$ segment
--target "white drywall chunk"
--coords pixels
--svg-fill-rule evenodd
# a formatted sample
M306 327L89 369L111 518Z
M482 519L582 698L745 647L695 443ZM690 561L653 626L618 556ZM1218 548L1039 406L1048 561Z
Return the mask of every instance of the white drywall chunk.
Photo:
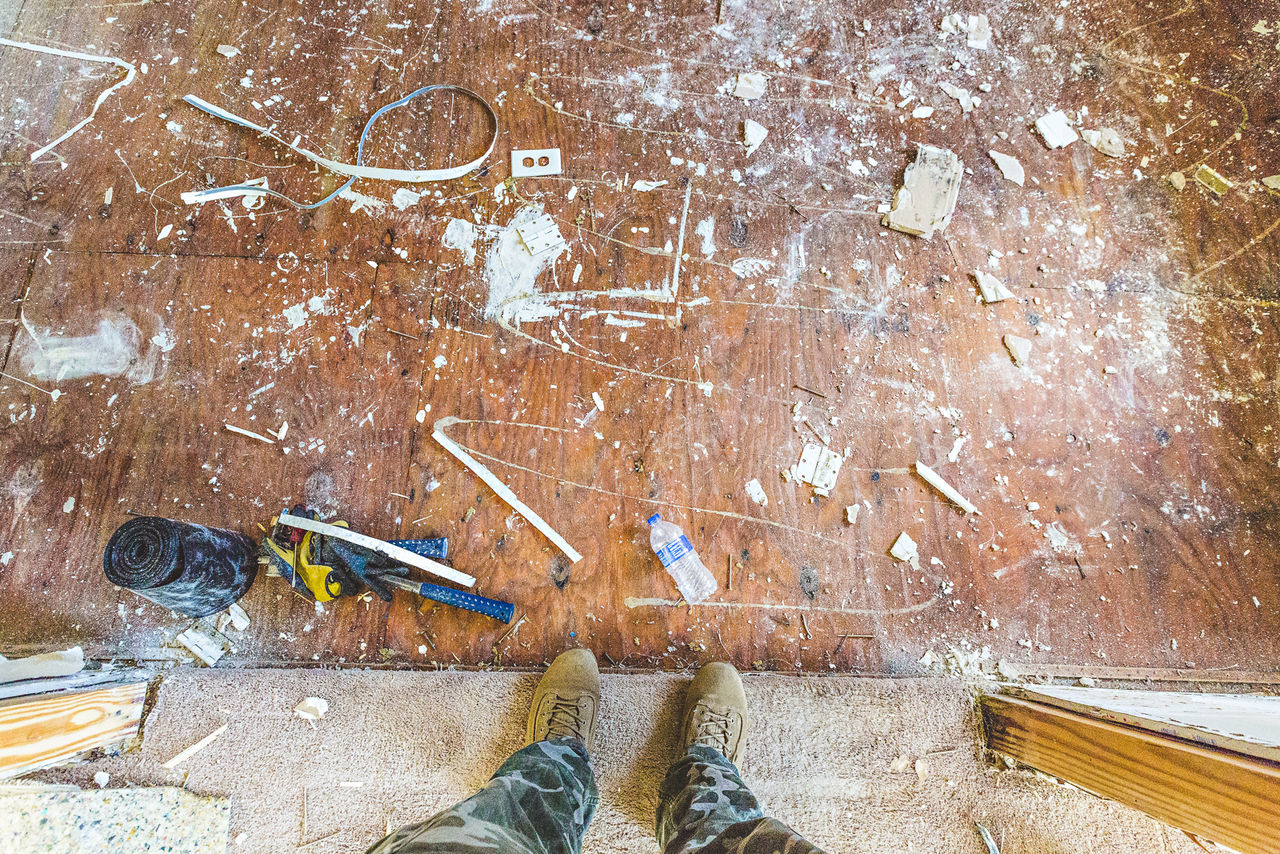
M1071 125L1069 118L1060 110L1054 110L1042 116L1035 121L1035 127L1047 146L1052 149L1064 148L1080 138Z
M748 157L756 151L766 138L768 131L763 125L748 118L742 124L741 137L746 151Z
M845 519L846 523L851 525L856 523L861 508L860 505L855 504L846 506L845 511Z
M1025 338L1016 335L1008 334L1003 336L1003 342L1011 357L1015 365L1020 366L1024 366L1028 361L1033 342Z
M327 712L329 707L328 701L320 697L310 696L305 698L293 708L295 715L311 723L313 727L322 719Z
M894 542L889 551L890 555L898 561L909 561L914 564L918 559L918 547L914 540L906 533L902 532Z
M950 221L955 208L963 172L963 164L955 154L949 150L923 144L919 149L915 161L907 167L902 186L895 196L893 209L885 216L883 222L889 228L928 239L935 231L944 229Z
M764 490L762 485L758 479L753 479L745 484L745 489L749 498L761 507L767 506L768 502L768 497Z
M912 118L919 119L925 119L931 117L934 111L933 106L921 105L914 108L912 112Z
M968 47L981 50L988 50L991 46L992 32L988 16L982 13L975 15L969 15L965 27Z
M938 84L945 94L959 102L963 113L971 112L977 102L968 91L948 82L943 82Z
M240 54L240 49L234 45L224 44L219 44L216 48L217 53L227 58L233 58Z
M974 271L974 275L984 302L993 303L1012 298L1013 294L999 279L992 275L983 271Z
M649 192L668 184L668 180L654 181L640 179L634 182L632 189L642 192Z
M1016 157L993 150L989 150L988 155L1000 170L1004 178L1020 186L1024 186L1025 180L1025 170Z
M734 97L742 98L745 102L760 98L764 95L768 79L767 75L762 72L748 72L738 74L733 92Z
M1111 157L1119 158L1125 156L1125 148L1124 141L1114 129L1109 128L1097 129L1085 129L1080 132L1085 142L1095 149L1104 154Z

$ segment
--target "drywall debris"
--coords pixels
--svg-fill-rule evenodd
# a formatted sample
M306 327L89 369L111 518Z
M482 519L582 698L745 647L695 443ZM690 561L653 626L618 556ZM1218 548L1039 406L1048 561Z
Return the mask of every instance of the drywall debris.
M645 180L636 180L631 188L640 192L649 192L666 185L670 182L666 180L657 181Z
M896 560L903 562L909 562L914 566L918 565L918 547L914 540L905 532L901 532L889 550L889 554Z
M40 678L51 678L71 675L79 672L84 666L84 655L81 647L77 646L65 650L35 655L17 659L7 659L0 654L0 684Z
M914 761L914 770L917 776L918 780L923 781L929 776L929 767L927 762L924 758L920 758Z
M229 626L236 631L243 631L249 627L250 623L250 619L247 613L238 603L232 603L224 614L220 615L218 619L218 630L223 631Z
M965 436L959 436L954 441L951 449L948 454L948 461L952 463L957 462L961 450L967 439Z
M826 497L833 487L844 459L839 454L829 450L818 443L809 443L803 450L800 460L789 469L789 473L793 478L813 486L815 494Z
M763 72L738 73L732 95L747 101L760 98L764 95L769 77Z
M229 724L223 724L203 738L181 751L170 759L163 763L164 768L171 770L208 746L227 730Z
M848 525L856 524L861 507L860 505L854 504L846 506L845 511L845 520Z
M980 270L973 273L976 280L983 300L989 304L1012 298L1014 295L997 277Z
M458 218L451 218L442 237L442 245L447 248L462 252L464 263L469 266L474 263L477 254L475 244L477 237L477 231L475 225L470 221Z
M216 48L216 52L226 58L233 58L240 54L240 49L234 45L224 44L219 44Z
M975 49L986 50L991 47L992 32L988 16L982 13L975 15L969 15L964 28L967 38L967 46Z
M511 177L531 177L552 176L562 174L561 152L559 148L515 150L511 151Z
M750 119L746 119L742 124L741 133L743 143L748 157L756 151L766 138L768 131L766 127L761 124Z
M1273 176L1268 176L1261 179L1261 183L1266 187L1273 190L1280 190L1280 175L1271 175Z
M761 507L767 506L768 502L768 498L762 485L758 479L752 479L745 484L745 489L749 498Z
M906 755L900 755L891 761L889 768L892 773L902 773L907 771L911 766L911 759Z
M307 696L292 709L295 715L309 722L314 729L317 723L324 717L330 705L326 699L314 696Z
M915 467L916 472L927 482L966 513L978 513L976 506L966 499L937 473L925 464L916 460Z
M464 449L445 434L447 428L462 421L457 417L447 416L436 421L433 428L433 437L440 445L487 485L504 501L561 550L569 559L572 564L582 560L582 555L534 511L520 500L512 491L487 468L473 457Z
M925 119L931 117L935 110L932 106L924 105L919 105L912 110L911 116L915 119Z
M103 771L98 771L93 776L94 783L100 788L104 788L110 783L110 773Z
M923 144L919 149L915 160L905 171L903 183L896 194L892 210L884 216L883 223L889 228L928 239L936 231L943 230L949 223L955 208L963 172L963 164L955 154L949 150Z
M1174 171L1169 174L1168 179L1169 182L1176 190L1180 191L1184 189L1187 183L1185 175L1179 171Z
M1217 196L1221 196L1233 188L1234 184L1215 170L1206 165L1201 164L1194 174L1194 180Z
M971 112L979 100L974 98L968 91L945 81L938 84L940 89L950 97L958 101L963 113Z
M1026 366L1032 346L1032 342L1025 338L1015 335L1007 334L1003 336L1003 342L1011 357L1015 365L1020 366Z
M1069 118L1060 110L1054 110L1036 119L1034 126L1049 149L1064 148L1080 138L1071 125Z
M392 205L398 210L403 211L415 205L422 199L424 194L419 193L407 188L399 188L393 193L392 200Z
M993 150L989 150L988 155L994 161L1004 177L1019 186L1024 186L1025 180L1025 170L1016 157Z
M1115 130L1110 128L1101 129L1084 129L1080 133L1085 142L1098 151L1108 156L1117 158L1125 156L1125 145L1123 140Z

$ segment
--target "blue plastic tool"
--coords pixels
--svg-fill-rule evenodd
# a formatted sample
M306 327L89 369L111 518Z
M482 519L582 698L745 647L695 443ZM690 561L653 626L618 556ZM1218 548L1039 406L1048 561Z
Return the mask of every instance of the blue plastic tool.
M390 544L403 548L420 556L436 560L442 560L447 557L448 541L446 537L425 539L412 539L390 540Z
M382 576L379 580L388 585L414 593L429 600L478 613L506 623L511 622L514 612L514 604L427 582L419 582L397 576Z

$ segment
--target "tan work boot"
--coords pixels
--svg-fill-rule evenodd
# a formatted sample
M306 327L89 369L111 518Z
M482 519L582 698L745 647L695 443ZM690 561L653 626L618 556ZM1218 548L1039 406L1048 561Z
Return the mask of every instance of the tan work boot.
M684 746L701 745L715 748L731 762L736 764L743 752L747 722L745 693L739 673L730 663L716 662L702 666L687 690L684 709L682 740Z
M571 649L559 655L544 674L534 693L527 726L526 745L551 738L564 737L577 738L584 742L589 753L594 750L594 734L600 695L600 680L596 659L588 649Z

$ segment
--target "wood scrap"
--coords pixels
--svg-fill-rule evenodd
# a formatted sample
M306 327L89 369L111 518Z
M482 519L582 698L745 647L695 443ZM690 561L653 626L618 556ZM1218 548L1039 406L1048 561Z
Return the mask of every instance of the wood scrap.
M0 704L0 779L5 779L62 763L90 750L118 744L137 734L147 690L147 682L136 682L91 690L15 698Z
M0 654L0 684L15 682L25 680L67 676L77 673L84 668L84 656L81 647L77 646L63 651L40 654L18 659L7 659Z
M201 751L218 739L228 729L228 724L223 724L198 741L181 751L170 759L163 763L163 767L171 770Z
M918 474L939 492L955 504L966 513L978 513L976 506L966 499L936 472L928 466L917 460L914 467Z
M514 492L500 480L486 467L445 434L445 429L461 421L457 417L448 416L436 421L433 428L433 437L440 445L487 485L504 501L561 550L569 559L571 563L576 563L582 559L582 555L567 542L562 536L527 505L515 496ZM475 582L472 578L468 587Z

